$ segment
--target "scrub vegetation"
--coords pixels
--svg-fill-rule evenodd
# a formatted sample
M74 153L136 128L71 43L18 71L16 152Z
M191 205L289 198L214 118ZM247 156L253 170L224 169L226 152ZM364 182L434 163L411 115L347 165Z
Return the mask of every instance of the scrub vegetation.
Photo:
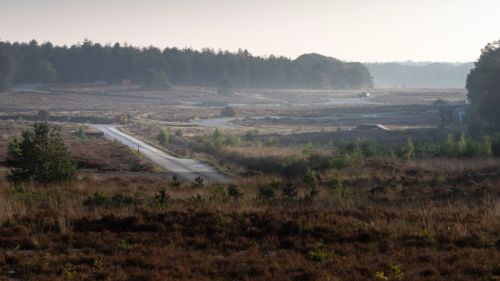
M236 53L149 48L141 49L118 45L102 46L87 41L71 48L36 44L1 43L0 58L1 87L7 90L9 82L35 79L56 80L48 87L0 94L0 280L439 280L499 280L500 272L500 139L497 121L498 79L491 79L498 69L498 42L487 46L467 82L470 105L465 103L466 93L459 90L383 90L372 92L317 90L278 90L293 74L302 77L289 87L310 88L347 88L366 83L363 68L316 55L306 55L294 60L272 57L253 57L243 51ZM134 136L171 155L205 161L231 180L215 183L200 173L190 181L149 161L145 155L103 135L93 123L116 123L115 129ZM96 53L133 67L119 67L121 73L100 69L101 63L114 67L118 64L90 60ZM126 76L132 80L118 83L58 84L102 79L117 82ZM85 56L85 67L67 70L66 62ZM196 72L222 60L228 63L213 69L212 76ZM16 66L16 49L27 66ZM352 80L334 80L349 72ZM206 78L190 86L197 74ZM243 68L236 67L241 60L247 62ZM275 73L288 73L278 80ZM247 86L266 89L241 89Z

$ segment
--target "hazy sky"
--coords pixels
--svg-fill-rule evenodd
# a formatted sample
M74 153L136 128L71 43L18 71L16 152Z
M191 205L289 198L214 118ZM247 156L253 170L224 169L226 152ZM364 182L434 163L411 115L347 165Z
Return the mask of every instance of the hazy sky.
M49 40L57 44L74 44L86 38L103 43L119 41L139 46L180 47L227 49L234 51L241 47L256 55L278 54L294 58L303 53L315 52L345 60L368 61L399 61L403 60L426 61L476 61L482 47L489 42L500 39L500 26L498 19L500 0L244 0L0 0L0 40L17 41L27 41L33 38L41 42Z

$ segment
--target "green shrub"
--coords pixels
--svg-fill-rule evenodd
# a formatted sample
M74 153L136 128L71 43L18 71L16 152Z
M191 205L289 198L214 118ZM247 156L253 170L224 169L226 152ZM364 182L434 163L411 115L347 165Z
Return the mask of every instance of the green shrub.
M193 187L198 188L200 188L204 186L204 182L203 178L202 178L199 176L195 178L193 183Z
M67 263L64 265L63 272L63 276L68 280L72 280L76 276L76 272L72 264L71 263Z
M165 188L163 186L156 195L155 193L155 199L156 203L160 205L164 205L167 201L168 199L168 195Z
M335 172L330 180L329 180L327 185L329 189L337 191L344 189L341 177L336 173Z
M310 142L305 145L304 146L302 153L305 155L309 155L313 154L316 150L316 146Z
M275 138L271 137L269 137L268 139L267 137L267 141L266 139L263 144L266 146L268 146L272 147L277 146L278 142Z
M330 258L335 257L335 254L333 253L326 252L322 250L311 250L307 255L310 260L317 262L323 262Z
M256 136L259 134L259 131L256 129L252 130L250 130L245 133L245 140L248 141L254 141Z
M312 197L317 194L318 190L318 178L317 173L310 169L307 169L304 173L303 177L303 181L306 186L308 187L310 197Z
M225 106L221 111L220 116L227 117L236 117L238 114L237 110L234 107L230 106Z
M258 194L257 198L258 197L261 200L271 200L275 198L275 193L273 187L268 185L263 186L259 187Z
M171 186L176 187L180 187L182 183L176 175L174 175L173 174L172 179L170 183Z
M237 135L229 134L227 135L226 136L225 141L224 141L226 145L231 146L236 146L241 144L241 140L240 139Z
M60 130L55 127L50 128L47 122L34 123L34 131L27 131L23 132L21 141L14 139L8 146L7 164L13 167L7 178L12 182L17 183L34 180L40 183L45 184L60 182L68 182L75 179L76 167L64 143Z
M406 143L403 149L404 156L405 160L409 160L415 157L415 146L411 138L408 138Z
M121 240L120 241L117 246L119 250L126 251L130 250L134 245L128 242L127 240L123 239Z
M282 190L283 196L288 197L286 198L292 199L296 198L298 194L297 188L290 182L287 183L287 184L283 186Z
M158 142L162 145L166 145L165 144L169 143L170 139L170 133L168 129L163 129L157 134L157 138Z
M217 147L221 146L224 142L224 139L219 129L217 128L216 128L213 133L210 141L212 146Z
M331 167L338 170L347 168L349 165L349 160L346 153L340 152L336 152L333 157L331 161Z
M111 202L111 200L109 196L104 193L100 191L96 190L91 195L85 202L85 205L95 205L100 206L105 205Z
M217 185L216 187L212 189L210 193L209 200L211 202L220 203L224 203L229 202L229 201L231 198L227 189L222 185Z
M237 186L233 184L229 184L227 188L227 191L230 197L234 199L238 199L242 197L244 195Z

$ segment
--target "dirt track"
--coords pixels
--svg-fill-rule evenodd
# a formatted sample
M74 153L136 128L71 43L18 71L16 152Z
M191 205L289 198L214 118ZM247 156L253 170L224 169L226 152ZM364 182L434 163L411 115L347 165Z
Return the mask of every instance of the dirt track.
M228 182L229 178L214 169L203 162L191 159L184 159L175 157L168 154L163 151L117 129L117 126L113 125L92 125L103 132L108 137L118 141L128 146L132 149L138 150L150 160L171 172L172 172L187 180L192 181L197 177L214 182Z

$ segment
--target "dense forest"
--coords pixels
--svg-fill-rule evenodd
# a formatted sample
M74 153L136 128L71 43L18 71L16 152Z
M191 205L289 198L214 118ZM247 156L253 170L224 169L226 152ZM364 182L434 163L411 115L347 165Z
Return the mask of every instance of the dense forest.
M216 87L222 83L241 88L293 88L316 89L348 89L369 87L373 84L368 70L363 64L346 62L316 54L305 54L294 60L285 57L272 55L266 57L254 56L244 49L234 52L205 49L200 50L169 48L162 50L155 47L139 48L120 43L103 45L86 40L80 44L69 46L55 46L49 42L40 44L34 40L28 43L20 43L0 42L0 88L7 88L11 83L58 82L62 83L104 81L115 83L127 79L139 84L150 83L156 79L161 79L164 84Z
M374 77L374 83L375 87L382 88L404 87L413 88L434 88L465 87L465 81L467 75L473 66L473 63L453 64L455 63L425 63L403 62L395 62L393 63L369 63L365 64Z

